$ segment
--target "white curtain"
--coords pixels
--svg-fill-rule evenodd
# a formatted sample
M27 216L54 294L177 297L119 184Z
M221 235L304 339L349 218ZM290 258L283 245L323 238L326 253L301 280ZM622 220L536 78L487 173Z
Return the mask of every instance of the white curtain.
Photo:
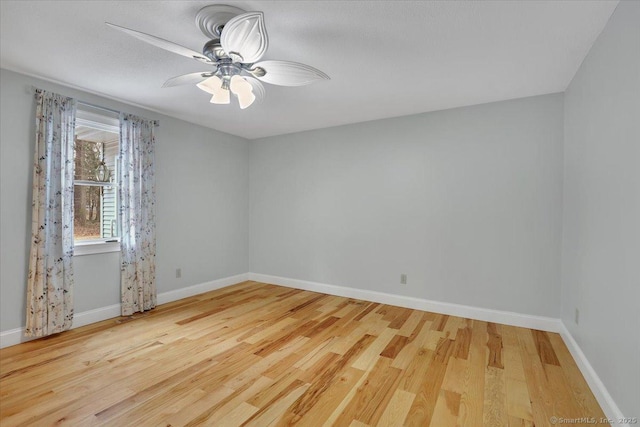
M155 257L156 252L155 223L155 201L154 157L155 145L154 130L155 122L126 114L120 113L120 143L118 179L120 208L118 217L121 233L121 304L123 316L152 309L156 306Z
M36 134L32 194L32 235L27 290L26 325L25 336L40 337L67 330L71 327L73 316L73 185L74 169L73 152L76 104L75 100L56 94L38 90L36 94Z

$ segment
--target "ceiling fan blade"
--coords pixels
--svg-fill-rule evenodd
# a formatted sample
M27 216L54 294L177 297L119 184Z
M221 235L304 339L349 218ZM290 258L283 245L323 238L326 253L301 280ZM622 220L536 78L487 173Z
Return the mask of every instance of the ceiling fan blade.
M166 40L144 33L140 32L116 25L107 22L106 24L111 27L155 46L186 57L192 58L207 64L212 64L215 63L202 54L190 49Z
M228 21L223 28L220 41L222 48L225 52L234 62L251 63L258 61L264 54L268 47L268 38L264 21L264 16L262 12L249 12L237 16Z
M251 84L253 89L253 93L256 97L256 101L261 102L262 102L265 96L265 90L264 86L261 82L254 78L249 76L244 76L245 80L246 80Z
M276 85L287 86L300 86L310 84L319 80L329 80L331 77L319 70L307 65L288 61L266 60L253 64L253 70L260 68L265 72L263 76L259 70L251 72L255 77L264 82Z
M207 79L212 76L215 70L211 71L191 73L178 76L172 78L164 82L162 86L163 88L176 86L188 84L196 84L201 82Z

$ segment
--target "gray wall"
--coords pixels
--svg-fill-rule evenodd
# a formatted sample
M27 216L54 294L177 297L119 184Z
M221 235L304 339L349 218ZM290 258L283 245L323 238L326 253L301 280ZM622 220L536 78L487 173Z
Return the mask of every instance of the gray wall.
M4 331L23 326L30 236L32 170L35 128L35 107L32 85L74 97L79 100L160 120L160 126L157 130L157 276L159 293L242 273L248 272L248 141L243 139L75 90L25 76L3 69L0 73L0 210L1 220L0 291L0 330ZM119 303L119 253L75 257L75 311L80 312ZM182 267L182 279L175 279L176 267Z
M250 271L261 273L468 305L558 318L560 311L563 94L556 94L273 137L253 141L250 150ZM408 274L408 285L399 285L400 273Z
M640 403L640 249L640 2L623 2L619 5L575 76L565 95L564 211L562 319L582 349L624 414L630 417L639 415ZM574 321L575 309L580 310L579 325Z

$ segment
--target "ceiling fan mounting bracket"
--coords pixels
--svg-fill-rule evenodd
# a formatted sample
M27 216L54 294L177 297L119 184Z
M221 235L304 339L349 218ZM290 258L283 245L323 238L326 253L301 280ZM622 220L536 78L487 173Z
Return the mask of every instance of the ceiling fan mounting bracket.
M196 24L202 32L205 35L211 39L219 39L225 24L231 19L236 16L245 13L243 9L233 6L221 4L215 4L213 5L205 6L196 13Z

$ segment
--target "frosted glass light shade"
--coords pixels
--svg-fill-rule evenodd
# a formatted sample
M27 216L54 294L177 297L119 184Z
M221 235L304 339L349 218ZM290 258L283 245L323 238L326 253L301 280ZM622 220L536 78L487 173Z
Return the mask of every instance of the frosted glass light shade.
M204 81L197 84L196 86L207 93L214 94L222 88L222 80L216 76L212 76Z
M319 70L307 65L288 61L268 60L259 62L254 64L254 68L259 67L265 70L265 76L256 76L258 79L267 83L284 86L300 86L309 84L319 80L330 80L328 75Z
M217 76L213 76L202 82L195 85L202 90L213 95L210 101L211 103L220 104L230 104L230 96L229 91L222 88L223 81Z
M260 59L264 54L268 47L268 38L264 22L264 16L262 12L249 12L234 17L225 24L220 41L222 48L235 62L251 63Z
M239 105L242 110L248 107L254 102L256 98L253 93L253 86L246 80L242 77L238 75L234 75L230 81L230 89L238 98Z
M221 89L221 91L213 95L211 99L210 98L210 103L217 104L229 104L230 102L230 92L227 90Z
M252 105L256 98L254 94L251 91L247 93L237 95L238 99L239 106L242 110Z
M230 88L233 93L237 95L242 93L251 92L252 88L251 84L242 77L238 75L233 75L230 80Z

